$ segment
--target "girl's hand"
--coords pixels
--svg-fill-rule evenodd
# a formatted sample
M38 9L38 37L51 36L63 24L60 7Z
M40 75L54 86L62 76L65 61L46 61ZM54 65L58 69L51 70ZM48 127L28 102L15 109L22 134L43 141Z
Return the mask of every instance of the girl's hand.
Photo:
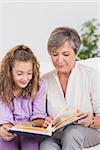
M87 117L78 121L77 124L79 124L85 127L89 127L91 124L93 120L93 114L91 113L86 113L89 115Z
M16 138L16 135L14 134L9 133L8 131L13 125L9 123L5 124L4 123L1 127L0 125L0 135L3 140L8 141L12 140L15 136Z
M44 128L47 128L51 122L52 122L52 126L54 126L58 122L58 120L55 120L53 121L54 118L50 116L49 116L45 120L43 124L43 126ZM53 121L53 122L52 121Z

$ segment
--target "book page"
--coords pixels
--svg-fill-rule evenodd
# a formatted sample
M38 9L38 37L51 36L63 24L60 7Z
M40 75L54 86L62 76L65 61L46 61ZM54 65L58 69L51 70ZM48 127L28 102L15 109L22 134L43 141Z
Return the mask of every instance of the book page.
M66 118L58 123L54 126L52 127L54 132L55 130L56 132L56 130L61 128L69 124L74 122L75 121L84 117L88 115L81 116L84 114L81 112L80 113L76 113L76 114ZM79 118L78 119L78 117L79 117Z
M24 133L24 134L26 133L30 134L28 133L32 134L36 134L47 135L51 136L52 134L52 130L46 130L45 128L41 127L34 127L29 124L25 123L26 124L22 123L23 124L20 123L12 127L9 131L11 133L17 133L15 134L19 133L18 134Z

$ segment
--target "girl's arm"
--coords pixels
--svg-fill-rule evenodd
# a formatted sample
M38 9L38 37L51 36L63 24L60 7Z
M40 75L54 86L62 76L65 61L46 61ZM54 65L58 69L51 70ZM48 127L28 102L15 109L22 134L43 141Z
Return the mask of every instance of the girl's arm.
M5 105L1 99L0 102L0 135L2 138L3 139L7 141L10 141L13 137L14 139L15 135L13 135L7 131L13 126L13 124L14 122L12 113L8 106L6 104Z
M30 119L35 126L42 126L44 122L44 120L46 117L47 116L46 111L46 94L45 87L43 82L41 82L40 87L40 89L38 94L35 99L33 103L33 114Z
M39 118L41 119L38 118L33 120L32 121L32 126L36 126L39 127L43 126L44 120L45 119Z
M16 135L14 134L9 133L8 131L13 125L10 123L6 123L8 124L4 124L0 126L0 135L3 140L8 141L12 140L15 136L16 138Z
M0 102L0 125L9 123L14 124L15 123L14 120L13 115L9 107L5 104L4 103L1 99Z

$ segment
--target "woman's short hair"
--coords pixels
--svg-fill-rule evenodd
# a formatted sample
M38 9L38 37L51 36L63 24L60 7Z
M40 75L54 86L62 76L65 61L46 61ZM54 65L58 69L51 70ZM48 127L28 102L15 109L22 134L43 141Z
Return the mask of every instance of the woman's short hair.
M47 44L48 48L48 52L50 53L55 50L66 42L69 42L73 49L74 49L74 50L76 54L78 50L79 50L81 42L80 37L78 33L75 29L67 27L59 27L57 28L52 32L48 41L48 46Z

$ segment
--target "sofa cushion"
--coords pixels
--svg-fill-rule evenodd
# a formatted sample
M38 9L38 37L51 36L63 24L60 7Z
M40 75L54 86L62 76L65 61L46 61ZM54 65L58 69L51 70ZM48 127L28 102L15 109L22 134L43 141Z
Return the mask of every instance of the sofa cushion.
M100 71L100 57L96 57L98 58L90 58L86 60L82 60L78 62L80 63L90 67L95 69L99 71Z

